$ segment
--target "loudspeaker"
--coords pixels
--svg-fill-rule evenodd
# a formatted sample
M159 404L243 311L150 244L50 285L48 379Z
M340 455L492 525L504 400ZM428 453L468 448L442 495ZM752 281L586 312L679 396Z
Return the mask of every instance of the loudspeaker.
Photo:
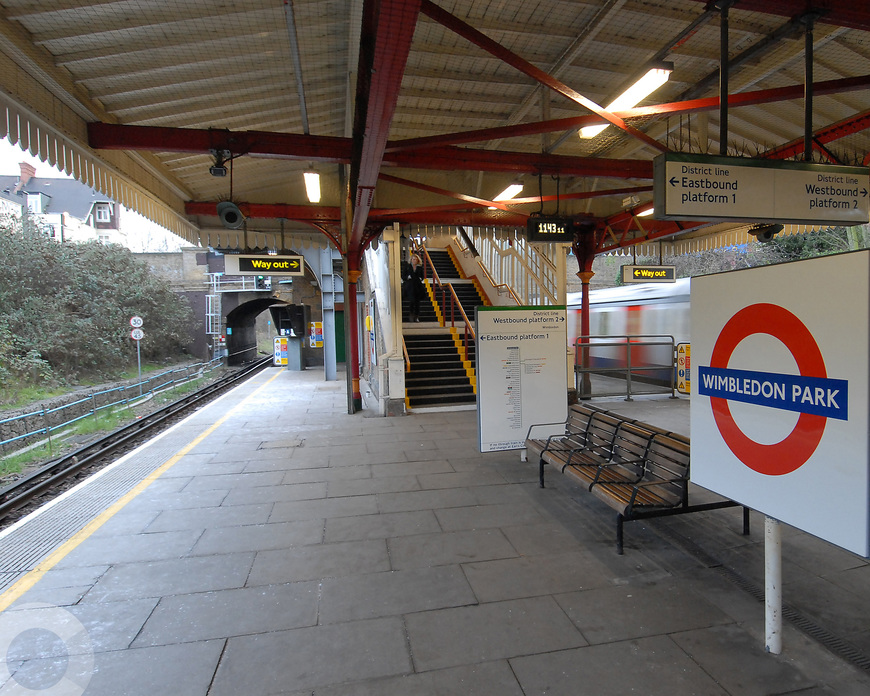
M223 201L217 204L217 214L220 219L223 226L229 229L238 229L244 223L244 217L240 209L232 201Z

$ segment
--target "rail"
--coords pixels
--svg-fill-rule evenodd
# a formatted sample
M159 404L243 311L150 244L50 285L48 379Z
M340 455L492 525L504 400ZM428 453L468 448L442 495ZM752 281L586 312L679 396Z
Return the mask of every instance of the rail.
M433 264L426 248L422 246L416 246L413 252L420 256L423 262L424 274L424 279L428 278L430 271L433 282L433 293L440 292L441 298L440 306L442 311L441 326L447 326L447 310L449 297L450 327L455 328L457 322L456 315L457 308L464 325L464 334L463 343L466 359L469 353L469 341L476 338L472 324L463 308L452 284L442 282Z
M470 341L476 340L476 336L472 324L460 302L455 290L452 285L448 284L450 292L450 327L454 329L456 324L455 315L457 308L464 325L463 346L465 359L468 360Z
M222 376L203 388L185 395L162 408L143 416L72 452L66 454L0 489L0 520L5 520L10 514L42 496L61 490L61 485L81 472L94 470L114 460L115 453L133 448L192 409L197 408L252 373L268 366L271 362L271 356Z
M29 447L38 445L47 440L49 452L53 451L52 434L88 417L98 418L100 411L117 407L134 405L160 392L189 381L209 372L222 365L222 359L218 358L204 363L200 363L162 372L135 383L91 393L85 397L54 408L45 408L8 418L0 421L0 432L4 438L0 442L0 457L4 458ZM8 446L18 442L25 446L14 449ZM44 436L45 440L35 443L37 436Z
M405 364L405 368L406 372L411 372L411 365L410 358L404 336L402 336L402 350Z
M499 295L506 293L514 300L517 306L521 306L522 303L517 295L509 285L505 283L497 283L489 271L480 259L480 254L468 246L464 246L462 240L454 239L459 251L464 254L471 253L475 255L475 260L483 275ZM476 276L471 276L472 279Z
M592 336L579 336L574 345L575 351L574 361L575 387L580 398L621 396L625 394L625 401L631 401L634 395L670 393L670 398L677 398L675 391L676 358L675 339L672 335L596 335ZM657 362L640 362L637 356L639 350L667 348L668 362L664 362L661 355L656 355ZM624 388L614 391L605 388L614 384L614 379L597 380L593 389L592 375L600 377L623 376ZM635 380L648 384L661 384L658 390L638 390L635 386ZM662 373L668 374L665 380Z

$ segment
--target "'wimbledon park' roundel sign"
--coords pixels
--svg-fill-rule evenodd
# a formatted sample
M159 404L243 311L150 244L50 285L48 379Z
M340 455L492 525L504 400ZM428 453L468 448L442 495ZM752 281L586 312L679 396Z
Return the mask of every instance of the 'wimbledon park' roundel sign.
M828 379L824 359L812 334L797 316L779 305L767 303L749 305L735 313L722 329L713 347L709 367L699 367L699 394L709 396L715 423L725 443L735 456L748 467L762 474L779 475L791 473L808 461L820 443L828 417L847 420L848 384L845 380ZM800 413L792 432L777 444L758 444L742 432L731 414L729 399ZM789 351L797 364L799 375L731 369L728 362L739 343L753 334L767 334L779 340Z
M691 479L694 484L861 555L870 558L870 470L870 306L870 252L865 251L692 278L691 285L692 380L696 388L691 398Z

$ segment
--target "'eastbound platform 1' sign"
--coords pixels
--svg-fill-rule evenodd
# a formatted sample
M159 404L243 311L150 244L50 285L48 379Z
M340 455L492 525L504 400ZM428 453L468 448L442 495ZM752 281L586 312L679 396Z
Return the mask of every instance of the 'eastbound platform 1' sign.
M863 556L870 557L870 512L867 493L870 482L870 448L868 444L868 384L870 380L870 251L693 278L691 292L692 357L691 374L696 390L691 403L692 482Z
M672 153L657 156L654 162L654 195L655 215L656 219L719 220L821 224L858 225L870 222L870 178L867 167L829 165L801 162Z

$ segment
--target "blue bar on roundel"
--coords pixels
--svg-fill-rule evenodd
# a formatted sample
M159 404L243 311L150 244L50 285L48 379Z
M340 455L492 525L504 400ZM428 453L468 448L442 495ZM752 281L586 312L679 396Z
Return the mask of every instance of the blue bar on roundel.
M699 366L698 394L706 396L725 399L785 410L848 421L848 380L813 377L807 376Z

